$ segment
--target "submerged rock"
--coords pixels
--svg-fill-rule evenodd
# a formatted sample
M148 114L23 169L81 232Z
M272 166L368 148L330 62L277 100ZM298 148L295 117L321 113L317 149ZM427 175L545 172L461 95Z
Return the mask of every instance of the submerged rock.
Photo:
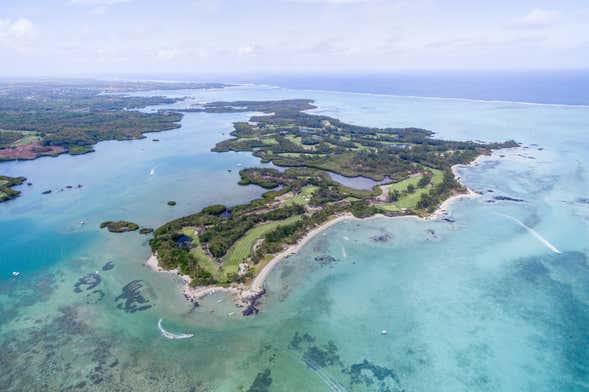
M91 290L98 286L101 282L101 278L98 274L94 273L90 273L79 279L74 285L74 292L79 293ZM85 287L85 290L82 289Z
M102 268L103 271L107 271L112 270L115 266L115 264L111 261L109 261L103 265Z
M378 390L389 391L402 391L399 378L393 370L373 363L365 359L364 361L359 363L353 364L343 372L350 376L352 385L363 385L367 386L380 385Z
M525 200L516 198L514 198L507 196L503 196L499 195L501 196L496 196L492 199L499 201L503 201L520 202L525 202Z
M330 255L322 255L314 257L314 260L321 265L325 265L333 263L337 261L337 259Z
M113 301L118 302L117 308L123 310L127 313L133 313L146 310L153 306L149 304L150 300L145 296L144 289L144 282L141 280L133 280L122 288L122 293Z
M393 237L390 233L382 233L384 234L377 235L370 237L370 241L371 240L375 242L386 242L390 241Z
M245 308L242 312L242 315L247 316L256 314L260 311L256 306L259 299L266 293L266 289L262 289L257 291L250 291L246 292L241 295L241 300Z
M254 381L250 387L246 392L265 392L269 391L270 385L272 384L271 369L266 369L262 372L258 373Z

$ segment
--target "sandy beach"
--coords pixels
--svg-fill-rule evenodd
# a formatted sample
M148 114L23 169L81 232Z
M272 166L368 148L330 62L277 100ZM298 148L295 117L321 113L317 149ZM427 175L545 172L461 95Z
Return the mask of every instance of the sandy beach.
M279 262L287 256L296 254L313 238L324 230L332 226L345 220L356 219L350 212L336 217L315 228L305 235L300 241L274 256L271 261L266 264L252 282L250 286L251 290L257 290L261 289L264 282L271 271Z

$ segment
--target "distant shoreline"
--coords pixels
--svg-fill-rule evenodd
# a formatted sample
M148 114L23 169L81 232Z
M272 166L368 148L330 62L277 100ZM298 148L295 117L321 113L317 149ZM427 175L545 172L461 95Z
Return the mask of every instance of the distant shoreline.
M274 255L272 259L261 269L249 285L240 284L227 287L219 286L206 286L190 287L191 277L179 274L178 269L166 270L160 267L156 255L151 255L144 264L154 271L171 273L179 275L184 281L182 290L183 294L188 301L193 302L210 295L222 292L232 294L240 307L247 306L251 297L259 298L264 292L263 285L274 268L285 258L296 254L309 242L315 237L326 229L339 223L350 220L362 220L378 218L404 218L411 217L426 220L437 220L446 215L450 206L457 200L475 198L481 196L464 185L466 192L455 194L444 200L434 212L425 217L420 217L416 215L405 215L390 217L379 213L366 218L358 218L349 213L333 217L327 221L311 230L295 244L289 246L282 251ZM452 166L452 172L457 181L461 180L456 170L461 167L467 167L478 163L485 155L481 155L469 164L464 165L460 164Z

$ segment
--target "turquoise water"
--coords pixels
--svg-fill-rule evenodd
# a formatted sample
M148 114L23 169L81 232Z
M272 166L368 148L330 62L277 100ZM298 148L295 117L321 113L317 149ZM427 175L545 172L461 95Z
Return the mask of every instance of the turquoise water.
M349 221L336 225L312 240L298 255L288 258L272 272L260 315L244 319L225 296L211 296L194 310L182 298L177 276L152 272L143 265L149 253L145 237L135 233L113 235L96 228L103 219L128 219L152 227L215 202L235 204L261 195L261 188L237 186L239 167L258 164L249 154L208 152L214 143L227 137L232 121L247 119L249 114L187 114L180 129L154 134L140 141L99 143L94 154L1 164L3 174L27 176L34 185L22 187L23 197L0 205L0 373L0 390L17 391L72 390L237 391L241 390L300 391L580 391L589 390L589 203L589 108L398 97L243 86L224 90L164 92L169 95L194 97L191 102L246 99L314 98L319 112L359 124L381 126L414 126L432 129L442 138L493 140L514 138L526 147L500 152L460 171L464 183L483 194L480 198L457 201L450 209L451 221L424 221L413 218ZM167 331L195 333L192 339L170 340L161 337L156 326L161 317ZM538 238L509 217L516 218L539 234ZM88 278L75 293L74 284L90 273ZM83 184L83 188L59 191L63 186ZM116 265L110 271L101 270L108 260ZM95 288L87 289L97 275L101 281ZM518 202L493 199L498 196L522 200ZM10 277L12 270L23 273L17 279ZM168 207L167 200L178 201L177 207ZM139 280L137 291L127 284ZM134 293L146 303L133 302ZM152 307L133 312L140 305Z

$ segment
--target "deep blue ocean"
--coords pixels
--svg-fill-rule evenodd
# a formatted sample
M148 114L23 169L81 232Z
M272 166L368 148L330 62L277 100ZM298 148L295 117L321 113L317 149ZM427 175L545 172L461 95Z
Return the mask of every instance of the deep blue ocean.
M535 70L527 71L435 71L339 74L327 73L305 74L269 74L259 75L255 74L233 75L216 74L204 75L125 75L129 78L208 81L215 80L231 83L252 83L272 85L292 89L323 90L408 96L454 98L481 100L496 100L518 102L577 105L589 105L589 70L564 70L542 71Z

